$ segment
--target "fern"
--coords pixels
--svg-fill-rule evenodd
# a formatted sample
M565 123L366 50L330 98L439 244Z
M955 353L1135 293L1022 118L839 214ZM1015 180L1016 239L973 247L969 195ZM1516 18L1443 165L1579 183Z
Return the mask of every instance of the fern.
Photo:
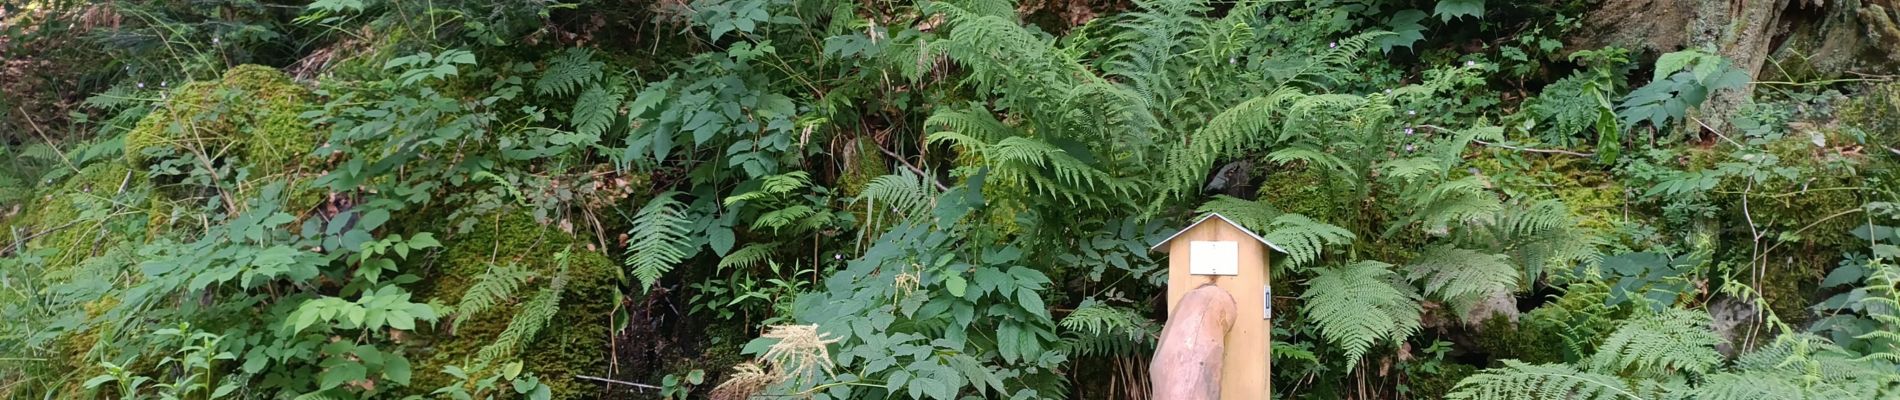
M583 91L575 103L571 114L572 122L577 133L587 137L598 138L612 127L618 115L618 108L624 97L619 93L614 92L600 86L593 86Z
M1712 318L1705 312L1671 308L1656 314L1643 316L1627 321L1598 347L1598 352L1591 360L1592 370L1607 372L1631 372L1640 376L1655 376L1676 371L1704 373L1722 361L1723 357L1715 351L1715 346L1724 341L1711 330Z
M776 244L766 243L753 243L745 246L724 256L717 266L718 270L722 271L732 268L746 269L769 260L776 248Z
M1618 377L1580 371L1571 366L1560 364L1531 365L1514 360L1504 360L1505 367L1485 370L1461 380L1446 398L1452 400L1610 400L1641 400L1645 398L1634 391Z
M873 178L856 199L865 202L868 209L879 210L890 209L902 216L918 216L927 215L934 206L935 199L940 195L937 188L927 182L928 178L908 170L901 170L896 173Z
M568 280L566 258L564 253L556 256L562 259L561 267L550 284L521 306L508 325L491 343L479 350L477 354L476 369L513 356L528 341L534 338L558 312L561 298Z
M454 309L457 315L453 322L453 326L459 326L474 316L491 309L512 297L519 286L536 276L532 272L512 265L503 266L491 264L481 276L477 277L475 282L466 289Z
M1289 265L1295 267L1303 267L1317 260L1326 246L1343 246L1351 244L1355 237L1353 233L1345 228L1314 220L1300 214L1284 214L1276 218L1263 234L1263 238L1282 247L1288 254Z
M1417 295L1407 285L1395 284L1396 275L1390 270L1391 265L1375 261L1362 261L1351 264L1320 270L1301 297L1304 302L1301 313L1312 321L1321 337L1345 350L1344 364L1354 369L1362 356L1378 343L1403 341L1420 329L1422 308Z
M536 92L541 95L553 95L566 96L599 80L603 75L604 64L591 60L592 52L581 48L570 48L566 52L550 61L547 69L535 84Z
M676 192L667 192L657 196L636 213L633 222L633 229L629 234L631 239L625 252L625 265L631 269L631 274L639 281L642 288L651 288L663 274L671 270L690 255L692 250L688 245L688 219L684 211L684 204L674 199Z
M1438 297L1460 310L1458 314L1468 319L1474 317L1467 311L1487 297L1513 292L1519 285L1519 275L1517 269L1509 263L1506 256L1444 246L1436 246L1427 250L1407 266L1407 278L1422 285L1426 294Z
M1139 354L1153 346L1159 326L1132 309L1096 304L1088 304L1078 308L1060 322L1060 326L1075 335L1065 339L1065 345L1076 354L1084 356L1122 356Z
M1557 200L1544 200L1525 206L1508 207L1499 213L1497 223L1490 225L1488 241L1492 250L1506 254L1521 265L1527 280L1537 280L1546 270L1569 266L1577 262L1597 263L1602 257L1598 249L1608 244L1603 236L1581 227L1565 204Z
M743 201L761 200L788 193L809 185L810 176L806 171L794 171L787 173L762 177L758 180L759 186L754 190L728 197L722 202L726 205L730 206Z

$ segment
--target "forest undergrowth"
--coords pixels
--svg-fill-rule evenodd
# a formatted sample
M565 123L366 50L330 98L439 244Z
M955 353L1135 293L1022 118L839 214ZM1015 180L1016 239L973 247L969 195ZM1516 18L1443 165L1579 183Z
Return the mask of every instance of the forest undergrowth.
M1894 1L1734 0L1655 5L1636 0L1029 0L865 1L809 0L510 1L490 0L20 0L0 8L0 363L0 399L618 399L1149 398L1148 364L1166 314L1166 258L1149 247L1206 213L1220 213L1286 250L1271 256L1273 398L1327 399L1900 399L1900 33Z

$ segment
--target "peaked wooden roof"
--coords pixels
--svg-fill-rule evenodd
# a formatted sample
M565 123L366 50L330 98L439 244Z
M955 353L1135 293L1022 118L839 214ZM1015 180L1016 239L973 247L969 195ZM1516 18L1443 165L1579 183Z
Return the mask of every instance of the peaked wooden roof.
M1211 220L1217 219L1237 229L1270 248L1283 254L1287 253L1284 249L1277 245L1268 241L1258 234L1222 215L1218 213L1210 213L1174 234L1152 246L1151 251L1158 250L1184 233L1198 226Z

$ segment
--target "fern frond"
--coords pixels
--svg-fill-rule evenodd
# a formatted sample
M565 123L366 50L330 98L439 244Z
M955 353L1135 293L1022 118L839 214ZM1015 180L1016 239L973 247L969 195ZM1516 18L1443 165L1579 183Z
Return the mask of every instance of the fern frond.
M603 75L604 64L591 60L592 52L581 48L570 48L566 52L550 61L547 69L536 83L536 92L541 95L554 95L565 96L600 79Z
M750 227L755 230L770 230L775 232L785 227L794 226L797 222L816 215L821 215L818 210L806 205L801 204L769 211L759 216Z
M1362 356L1378 343L1403 341L1420 329L1422 309L1418 296L1406 285L1395 284L1396 275L1390 270L1391 265L1375 261L1361 261L1334 268L1320 269L1316 276L1308 282L1308 288L1301 296L1303 301L1302 314L1311 320L1322 338L1343 349L1346 357L1343 363L1354 369Z
M585 90L575 102L571 116L576 133L591 137L600 137L613 125L618 115L618 108L624 99L622 94L608 90L600 86L592 86Z
M1288 253L1289 266L1302 267L1317 260L1326 246L1343 246L1351 244L1356 237L1350 230L1334 225L1314 220L1300 214L1284 214L1275 218L1262 235L1264 239L1281 247Z
M1075 335L1065 339L1065 345L1076 354L1086 356L1117 356L1139 354L1153 346L1158 328L1155 322L1142 316L1135 310L1098 304L1089 304L1078 308L1060 322L1061 327Z
M1519 272L1504 255L1490 254L1447 246L1436 246L1427 250L1407 266L1407 278L1412 281L1422 283L1425 293L1446 301L1459 311L1460 316L1468 319L1470 307L1491 296L1514 291L1519 286Z
M688 219L684 210L685 206L674 198L676 192L667 192L655 197L636 213L633 222L633 229L629 234L631 240L625 253L625 265L631 268L631 273L640 283L642 288L651 288L661 275L669 271L693 253L688 244Z
M1498 196L1488 190L1485 183L1478 176L1471 176L1444 182L1431 188L1424 197L1415 203L1419 208L1418 219L1424 222L1429 230L1442 231L1448 225L1454 222L1466 224L1478 224L1492 221L1497 213L1503 210L1503 205Z
M1497 222L1491 226L1491 238L1499 245L1498 249L1522 265L1527 280L1536 280L1547 270L1567 267L1579 262L1592 263L1603 258L1598 249L1609 244L1605 237L1580 226L1570 210L1561 201L1552 199L1538 202L1525 206L1508 207L1499 213Z
M535 337L559 311L559 304L568 279L567 267L564 263L550 284L521 306L508 325L492 342L478 351L476 365L485 366L514 356L518 350Z
M1678 371L1704 373L1724 360L1714 347L1724 341L1712 331L1712 318L1705 312L1671 308L1660 313L1638 317L1627 321L1598 347L1598 353L1592 357L1591 368L1595 371L1614 373L1629 371L1640 376L1656 376Z
M1445 398L1454 400L1645 400L1618 377L1582 371L1568 365L1558 364L1531 365L1514 360L1504 360L1505 367L1485 370L1461 380Z
M934 206L935 200L940 194L937 188L926 181L928 178L904 168L893 174L880 176L871 180L858 197L858 201L867 201L867 207L876 207L877 210L890 209L902 216L910 217L927 215Z
M453 321L453 325L460 326L470 318L495 307L511 298L518 287L535 276L534 272L512 265L503 266L491 264L481 276L477 277L475 282L466 289L454 309L457 315Z
M1007 137L1018 136L1017 130L999 120L991 113L978 108L962 109L947 108L937 111L924 121L926 127L942 127L943 129L930 134L926 142L932 144L943 141L962 147L963 151L979 151L987 145L989 141Z
M809 174L804 171L793 171L788 173L766 176L759 179L758 187L754 190L728 197L722 202L728 206L744 201L765 199L778 195L786 194L809 185Z
M1265 157L1270 161L1283 164L1290 164L1296 162L1303 162L1347 174L1346 181L1357 183L1358 177L1356 172L1345 160L1314 145L1306 143L1298 143L1272 151Z
M723 271L730 268L738 268L742 269L749 268L769 259L778 246L774 243L752 243L732 252L723 257L717 266L718 270Z

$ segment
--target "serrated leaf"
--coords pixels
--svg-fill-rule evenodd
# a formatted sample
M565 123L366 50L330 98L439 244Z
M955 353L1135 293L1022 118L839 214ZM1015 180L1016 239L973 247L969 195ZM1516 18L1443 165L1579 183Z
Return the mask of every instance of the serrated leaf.
M1389 53L1395 48L1403 47L1408 49L1417 42L1424 39L1425 27L1419 23L1429 15L1422 11L1414 9L1397 12L1386 21L1384 29L1393 33L1392 35L1382 36L1375 41L1383 51Z
M1448 21L1465 16L1482 17L1485 11L1485 0L1440 0L1434 8L1434 15L1439 17L1443 21Z

